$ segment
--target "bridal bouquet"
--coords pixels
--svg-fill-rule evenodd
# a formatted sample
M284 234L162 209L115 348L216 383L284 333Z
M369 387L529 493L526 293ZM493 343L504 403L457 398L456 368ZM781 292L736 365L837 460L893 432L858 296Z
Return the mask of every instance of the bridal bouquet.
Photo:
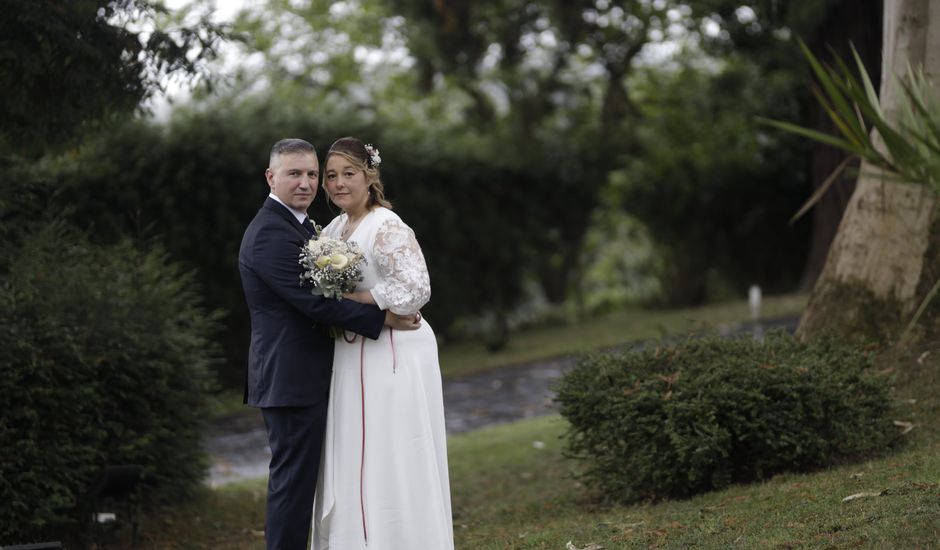
M301 282L310 282L313 286L312 291L330 298L341 299L343 294L355 291L356 284L362 280L362 266L367 262L357 243L322 236L309 239L301 249L299 263L305 268L301 276Z

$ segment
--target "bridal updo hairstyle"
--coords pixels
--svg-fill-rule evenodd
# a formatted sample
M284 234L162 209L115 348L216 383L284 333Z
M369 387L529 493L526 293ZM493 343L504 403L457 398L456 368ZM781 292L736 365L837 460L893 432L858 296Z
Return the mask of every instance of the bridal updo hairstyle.
M380 179L379 168L379 163L373 163L370 155L362 141L353 137L343 137L334 142L327 153L324 165L332 155L340 155L352 163L353 167L362 171L365 175L366 181L369 185L369 192L368 207L381 206L392 210L392 204L384 197L384 185Z

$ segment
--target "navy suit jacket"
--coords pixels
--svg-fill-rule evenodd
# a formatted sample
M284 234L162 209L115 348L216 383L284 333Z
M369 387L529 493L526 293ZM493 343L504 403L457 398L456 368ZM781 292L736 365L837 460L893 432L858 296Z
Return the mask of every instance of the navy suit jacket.
M339 301L312 294L309 287L299 285L302 266L298 263L301 247L310 234L286 207L269 197L246 230L239 251L239 267L242 284L250 314L251 334L244 403L258 407L313 406L328 398L334 347L334 343L325 328L334 326L376 339L383 328L385 313L377 307L346 300Z

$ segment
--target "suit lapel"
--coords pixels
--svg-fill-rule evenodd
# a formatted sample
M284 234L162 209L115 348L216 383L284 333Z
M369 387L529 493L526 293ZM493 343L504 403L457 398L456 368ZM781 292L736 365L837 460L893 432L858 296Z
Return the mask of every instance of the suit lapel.
M263 208L270 210L288 222L297 232L301 237L305 241L310 237L309 233L297 219L291 211L283 205L269 197L265 201Z

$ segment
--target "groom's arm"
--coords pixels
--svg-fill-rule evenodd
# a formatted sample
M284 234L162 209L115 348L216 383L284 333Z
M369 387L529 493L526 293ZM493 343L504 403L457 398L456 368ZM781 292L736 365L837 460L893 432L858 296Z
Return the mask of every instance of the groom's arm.
M386 321L386 313L374 305L361 304L348 300L335 300L312 294L310 289L300 286L300 276L303 268L299 263L300 248L303 243L290 227L270 224L259 229L252 248L253 265L249 266L262 281L277 295L313 321L358 333L373 339L377 339Z

